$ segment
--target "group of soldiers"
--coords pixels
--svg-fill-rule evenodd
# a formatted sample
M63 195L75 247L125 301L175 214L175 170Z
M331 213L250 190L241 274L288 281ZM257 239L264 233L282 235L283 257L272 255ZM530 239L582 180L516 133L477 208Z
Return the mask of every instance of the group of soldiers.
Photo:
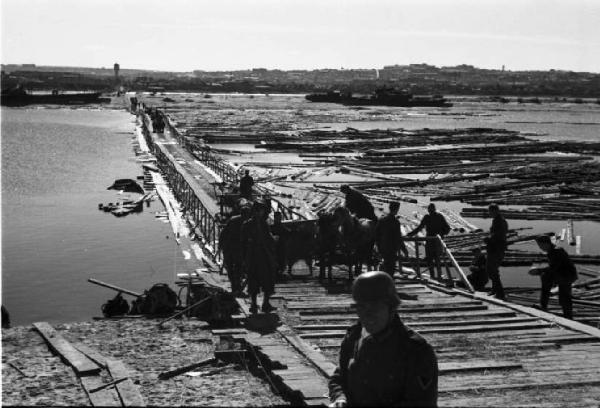
M352 283L352 296L356 304L358 322L349 328L341 345L339 364L329 381L330 406L341 407L349 405L384 406L437 406L438 366L435 352L425 339L402 323L395 310L400 302L393 277L397 265L408 253L397 217L400 202L391 202L387 214L377 218L373 207L366 196L345 184L340 190L345 194L345 207L358 218L367 218L375 224L375 243L382 258L381 270L362 273ZM251 299L250 313L258 312L257 294L263 292L262 312L275 310L268 300L274 291L276 273L283 265L281 239L289 232L281 222L281 213L274 212L274 224L269 225L267 220L271 207L269 203L259 199L241 206L240 214L230 218L221 233L220 244L233 293L240 295L242 291L242 275L247 277L248 293ZM488 207L492 220L489 235L484 241L485 255L480 249L476 250L469 280L476 290L484 290L488 280L492 282L491 295L504 300L505 295L499 271L507 246L508 225L497 205L493 204ZM559 298L565 317L572 318L571 285L576 278L576 271L566 252L560 248L556 248L548 236L541 236L536 240L541 249L548 254L549 266L535 270L542 278L542 292L539 308L547 309L550 290L556 283L559 287ZM443 237L449 234L450 228L444 216L438 212L432 202L418 226L406 235L414 236L424 229L426 238L425 254L431 276L441 277L441 243L437 236ZM253 181L247 171L240 189L242 197L251 198Z
M261 289L264 293L262 311L273 310L268 300L274 290L275 278L286 266L284 242L289 231L282 223L281 213L275 211L273 224L269 225L266 221L271 210L270 204L256 199L252 205L242 205L239 214L229 220L222 231L220 241L224 257L224 266L227 270L233 292L237 295L242 295L242 276L246 277L248 292L252 300L252 310L257 311L256 296ZM389 203L389 212L378 218L375 214L374 208L367 197L359 191L347 185L342 185L340 190L345 196L345 207L358 219L365 218L373 221L375 232L375 244L381 259L380 269L393 277L397 264L401 272L401 260L408 257L408 252L397 216L401 203L394 201ZM500 268L507 246L508 225L497 204L491 204L488 209L492 221L488 236L484 240L481 246L475 249L468 279L475 290L483 291L490 280L492 289L488 294L505 301L505 292L500 276ZM549 293L553 284L559 284L559 298L565 317L572 318L572 311L570 285L576 278L576 271L566 252L554 246L547 236L543 236L537 241L541 249L548 253L549 265L547 269L534 271L542 276L542 293L539 307L547 311ZM430 203L427 208L428 212L414 229L407 233L408 238L425 229L425 258L431 277L442 279L442 244L437 237L444 237L450 233L451 229L445 217L438 212L434 203ZM240 196L251 199L254 181L247 170L240 182ZM480 250L485 247L485 254Z

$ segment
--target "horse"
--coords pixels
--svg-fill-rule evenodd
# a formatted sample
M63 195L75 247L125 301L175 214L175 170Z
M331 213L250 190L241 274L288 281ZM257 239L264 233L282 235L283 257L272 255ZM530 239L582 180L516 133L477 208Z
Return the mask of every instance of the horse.
M362 264L366 263L369 270L374 267L375 263L373 256L373 251L375 240L375 222L365 218L359 219L354 216L344 207L338 207L331 213L319 212L318 229L318 255L320 262L320 269L319 278L324 279L325 267L328 271L328 280L332 280L332 265L336 257L337 248L341 250L344 261L348 267L349 279L353 280L353 269L356 276L362 272Z
M334 210L333 215L336 223L339 227L341 242L341 249L345 256L349 274L349 279L353 280L352 269L354 265L354 276L358 276L362 271L362 267L363 263L367 265L367 270L372 270L375 266L375 260L373 254L373 250L375 242L375 232L376 222L370 219L364 218L358 218L352 215L346 207L339 207Z

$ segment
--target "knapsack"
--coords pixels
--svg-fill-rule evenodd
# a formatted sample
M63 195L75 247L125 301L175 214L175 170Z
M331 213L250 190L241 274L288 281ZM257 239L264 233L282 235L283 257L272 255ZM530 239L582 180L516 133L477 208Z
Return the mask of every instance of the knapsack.
M154 285L141 296L133 302L130 314L148 314L152 315L157 314L170 314L174 312L176 307L179 303L179 299L176 293L165 283L159 283Z
M114 298L109 300L103 305L101 309L105 317L110 317L118 315L123 315L129 313L129 305L127 301L122 296L120 291Z

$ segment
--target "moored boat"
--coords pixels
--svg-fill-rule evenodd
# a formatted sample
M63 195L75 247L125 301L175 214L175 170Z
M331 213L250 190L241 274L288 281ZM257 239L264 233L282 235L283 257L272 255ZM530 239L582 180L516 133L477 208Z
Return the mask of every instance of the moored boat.
M453 103L449 103L447 99L440 95L426 96L415 96L407 92L394 90L385 88L382 88L369 95L361 96L354 96L350 93L342 93L335 91L324 93L309 94L305 98L312 102L325 102L356 106L384 106L407 107L451 107Z
M28 92L21 86L11 89L2 91L0 99L1 105L6 106L25 106L33 104L50 104L71 105L80 104L101 103L111 100L106 98L101 98L101 92L87 92L59 93L56 89L49 93L32 93Z

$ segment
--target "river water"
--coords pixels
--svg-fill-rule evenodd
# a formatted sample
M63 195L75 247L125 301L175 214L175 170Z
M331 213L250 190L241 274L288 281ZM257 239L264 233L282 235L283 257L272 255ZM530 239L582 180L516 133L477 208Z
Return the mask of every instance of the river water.
M2 304L7 307L13 324L25 324L36 321L62 322L82 320L101 315L100 306L117 293L86 282L91 277L139 292L158 282L172 283L178 263L184 264L169 226L157 220L153 213L165 210L160 201L154 201L140 213L120 218L98 210L98 204L118 201L121 197L113 190L106 189L117 178L135 178L142 173L141 165L133 160L132 140L135 117L121 110L2 108Z
M118 194L105 188L118 178L134 178L142 174L140 164L134 161L131 143L135 117L121 110L20 108L2 109L2 302L9 310L13 324L26 324L36 321L61 322L83 320L100 315L100 306L116 293L86 282L90 276L140 293L158 281L172 284L175 274L184 262L172 236L171 228L154 217L155 212L164 210L161 201L155 201L141 213L118 218L98 210L98 204L118 201ZM306 122L299 112L319 109L322 118L317 127L336 128L422 128L497 127L527 132L538 139L600 141L600 104L507 105L464 101L447 110L425 109L378 108L367 111L372 119L365 121L362 113L328 104L308 104L298 95L244 96L213 96L211 109L225 108L233 112L254 109L258 112L271 111L272 116L289 115L291 120ZM600 254L600 223L575 222L575 233L582 236L581 253ZM540 282L517 267L502 272L506 286L537 286ZM535 232L560 231L566 223L557 221L540 222L509 220L512 228L531 226ZM349 120L329 122L330 111L342 109ZM487 230L490 220L472 219L473 223ZM457 213L460 209L459 203L443 203ZM536 249L525 243L520 249Z

